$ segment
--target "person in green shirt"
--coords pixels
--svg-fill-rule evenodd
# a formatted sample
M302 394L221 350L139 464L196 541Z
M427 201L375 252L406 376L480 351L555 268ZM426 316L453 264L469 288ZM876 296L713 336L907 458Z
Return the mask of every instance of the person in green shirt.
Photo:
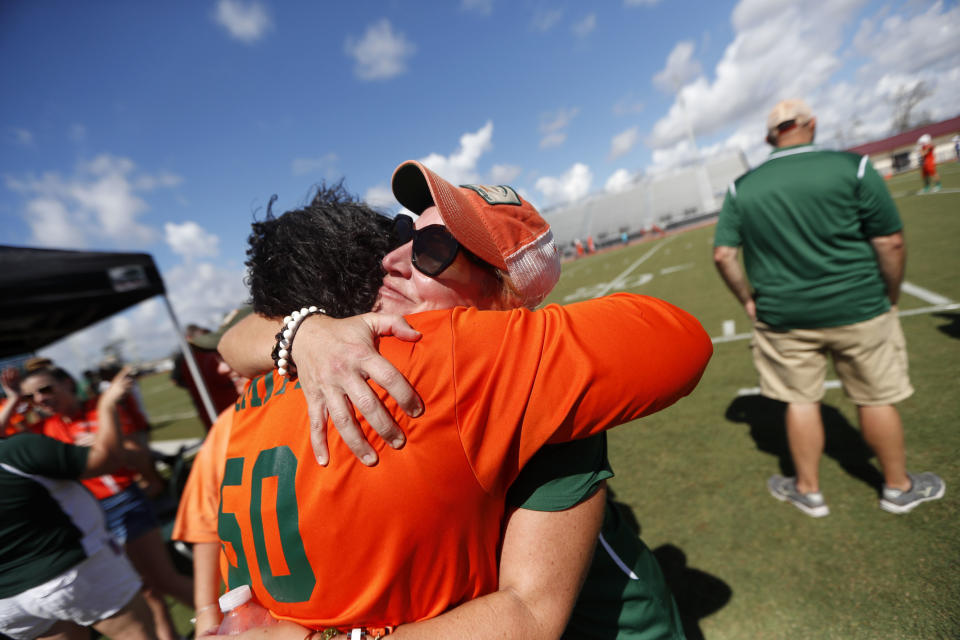
M883 180L864 155L820 149L813 145L817 120L802 99L778 102L767 119L767 142L775 148L766 161L737 179L729 188L718 221L714 243L714 261L723 280L754 323L753 357L763 395L786 403L787 437L797 477L772 476L767 487L776 499L789 502L814 518L830 514L819 487L819 463L824 447L824 430L820 410L828 353L847 394L856 405L863 436L878 458L885 478L879 506L888 512L905 514L922 502L944 496L944 481L932 473L909 473L906 469L903 426L895 404L913 394L907 371L906 346L895 309L906 264L901 219ZM743 269L738 259L743 248Z
M77 480L112 472L127 462L119 421L116 416L117 405L134 381L124 367L98 399L97 407L101 414L101 426L90 446L75 446L35 433L24 433L0 440L0 636L21 640L52 637L74 639L90 638L87 626L118 640L156 640L151 613L141 592L142 583L119 544L106 529L104 515L97 501ZM4 370L2 383L9 396L19 397L19 377L13 369Z

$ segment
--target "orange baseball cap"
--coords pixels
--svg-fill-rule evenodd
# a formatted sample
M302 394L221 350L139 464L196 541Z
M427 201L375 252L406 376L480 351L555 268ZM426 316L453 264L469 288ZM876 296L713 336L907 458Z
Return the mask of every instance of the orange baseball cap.
M550 226L530 203L522 199L512 187L501 185L452 185L418 161L405 161L394 170L391 189L399 203L417 215L435 204L442 219L454 237L473 254L507 274L525 307L534 308L548 295L560 277L560 260Z

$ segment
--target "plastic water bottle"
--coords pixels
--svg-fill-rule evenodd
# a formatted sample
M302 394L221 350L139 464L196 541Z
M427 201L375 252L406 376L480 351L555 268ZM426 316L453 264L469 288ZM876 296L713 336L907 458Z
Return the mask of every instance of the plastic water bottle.
M222 621L217 631L217 635L236 635L251 629L277 624L277 620L270 615L269 611L255 600L250 585L243 585L231 590L219 597L219 605L223 615Z

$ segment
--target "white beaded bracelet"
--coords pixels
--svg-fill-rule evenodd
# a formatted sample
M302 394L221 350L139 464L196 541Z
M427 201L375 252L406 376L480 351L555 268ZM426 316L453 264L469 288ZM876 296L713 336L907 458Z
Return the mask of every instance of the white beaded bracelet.
M278 374L282 376L288 375L295 366L291 361L290 356L292 341L301 323L308 317L315 314L326 314L326 311L315 306L309 306L294 311L283 319L283 328L277 335L277 341L272 354Z

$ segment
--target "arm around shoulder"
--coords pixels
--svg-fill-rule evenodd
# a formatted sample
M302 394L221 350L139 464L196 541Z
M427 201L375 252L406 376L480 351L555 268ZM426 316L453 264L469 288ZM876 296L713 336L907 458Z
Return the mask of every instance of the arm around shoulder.
M229 329L221 338L217 347L220 354L230 367L242 375L249 378L271 370L274 365L271 354L275 341L275 337L282 327L282 321L251 313Z
M663 300L634 294L622 293L564 306L552 305L537 311L488 312L460 309L452 313L454 375L465 416L475 407L496 407L497 423L510 431L513 425L522 425L520 432L503 433L487 427L486 418L475 421L486 426L478 430L472 420L461 421L461 434L470 449L482 442L504 443L498 434L522 440L522 456L531 455L547 442L563 442L584 437L665 408L694 390L712 354L711 340L694 316ZM449 357L449 346L442 346L437 357Z

